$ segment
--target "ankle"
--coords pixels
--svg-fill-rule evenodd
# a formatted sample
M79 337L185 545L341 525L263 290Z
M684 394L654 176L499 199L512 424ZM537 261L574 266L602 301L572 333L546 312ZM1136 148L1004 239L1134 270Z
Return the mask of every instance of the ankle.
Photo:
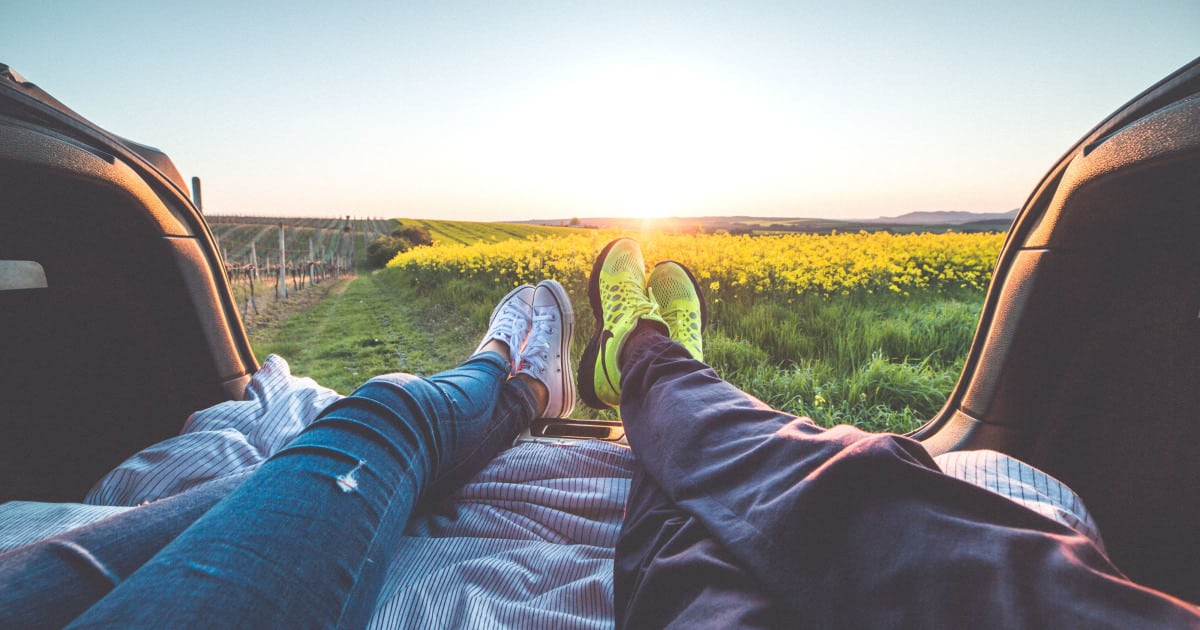
M479 352L485 352L489 351L497 353L507 361L511 361L510 350L507 344L498 340L494 339L487 342L484 346L480 348Z
M513 377L524 382L534 397L536 415L544 414L549 403L549 392L547 386L539 380L528 374L522 373Z
M618 367L623 368L632 358L636 350L655 341L669 337L670 331L664 324L658 321L641 319L623 344L618 361Z

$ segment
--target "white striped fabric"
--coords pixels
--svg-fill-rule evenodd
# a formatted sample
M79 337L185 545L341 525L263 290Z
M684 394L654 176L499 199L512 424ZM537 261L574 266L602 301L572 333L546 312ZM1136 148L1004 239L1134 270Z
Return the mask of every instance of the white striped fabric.
M630 482L633 461L626 447L599 441L556 443L528 440L500 453L488 466L450 499L413 518L406 531L406 535L429 537L463 536L543 541L564 544L615 546Z
M634 463L630 451L621 446L595 441L557 443L529 440L503 452L450 500L426 508L410 520L381 594L371 628L443 627L564 628L607 628L613 625L612 560ZM309 380L292 377L286 361L271 355L250 382L246 400L223 403L191 415L181 435L142 451L105 476L87 496L88 503L129 506L172 495L208 480L252 469L280 448L340 395ZM1013 458L989 450L943 454L935 460L949 474L998 493L1081 532L1101 544L1095 524L1077 496L1057 480ZM13 502L0 505L0 550L26 544L129 508L95 505Z
M0 552L20 546L70 530L133 508L116 506L98 506L75 503L52 503L25 501L12 501L0 504Z
M1087 537L1101 550L1105 549L1098 527L1079 496L1063 483L1031 465L999 452L988 450L952 451L933 458L946 474L989 490L1006 497L1038 513L1075 530Z
M311 379L292 377L287 361L271 354L248 384L244 400L225 402L192 414L184 424L181 434L140 451L106 475L89 492L83 501L88 504L132 506L177 494L206 481L238 473L255 467L286 444L327 406L342 396L333 391L320 386Z
M613 624L612 559L630 483L632 458L624 447L597 441L557 444L523 441L503 453L452 498L412 518L388 574L371 628L611 628Z

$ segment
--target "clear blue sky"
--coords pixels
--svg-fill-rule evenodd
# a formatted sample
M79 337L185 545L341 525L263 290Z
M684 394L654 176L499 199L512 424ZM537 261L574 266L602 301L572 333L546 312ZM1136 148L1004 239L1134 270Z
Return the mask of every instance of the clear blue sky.
M4 0L0 60L109 131L167 150L185 176L203 177L207 210L228 213L397 216L497 220L627 215L731 215L870 217L922 210L1003 211L1018 207L1052 162L1095 123L1157 80L1200 55L1200 2L1193 0L1042 2L769 2L164 2Z

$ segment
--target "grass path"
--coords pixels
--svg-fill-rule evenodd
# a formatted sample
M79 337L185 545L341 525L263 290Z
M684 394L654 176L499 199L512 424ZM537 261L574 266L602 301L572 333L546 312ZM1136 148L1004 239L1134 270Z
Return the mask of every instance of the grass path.
M334 291L308 310L251 333L251 342L260 361L273 352L287 359L294 374L309 377L341 393L348 393L367 379L378 374L399 371L428 375L455 366L470 353L482 328L470 325L462 317L414 296L411 290L385 281L378 273L355 277L341 292Z
M716 311L719 320L705 335L706 357L721 376L770 405L798 415L806 415L826 426L845 422L876 431L906 432L917 427L941 407L961 372L961 361L978 315L980 301L972 296L929 296L904 299L886 296L871 301L808 299L796 304L724 305ZM482 335L491 309L508 288L499 284L453 279L433 285L417 283L398 270L383 270L336 285L323 299L307 304L289 298L288 314L250 332L252 344L260 361L272 352L286 358L297 376L305 376L345 394L375 375L399 371L427 376L455 366L468 356ZM592 320L584 296L576 295L578 329L586 339ZM574 417L617 417L611 412L596 412L578 405ZM785 353L786 361L770 355L771 349ZM582 341L576 338L575 360L582 351Z

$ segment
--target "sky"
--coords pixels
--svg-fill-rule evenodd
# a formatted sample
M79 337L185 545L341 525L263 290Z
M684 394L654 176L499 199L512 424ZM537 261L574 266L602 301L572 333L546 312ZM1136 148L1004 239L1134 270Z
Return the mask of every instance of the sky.
M0 0L4 23L0 60L108 131L166 150L185 177L202 177L206 212L299 216L361 216L495 220L724 215L867 218L917 211L1001 212L1020 207L1046 170L1094 125L1155 82L1200 55L1200 2L1193 0L786 2L399 2L162 2Z

